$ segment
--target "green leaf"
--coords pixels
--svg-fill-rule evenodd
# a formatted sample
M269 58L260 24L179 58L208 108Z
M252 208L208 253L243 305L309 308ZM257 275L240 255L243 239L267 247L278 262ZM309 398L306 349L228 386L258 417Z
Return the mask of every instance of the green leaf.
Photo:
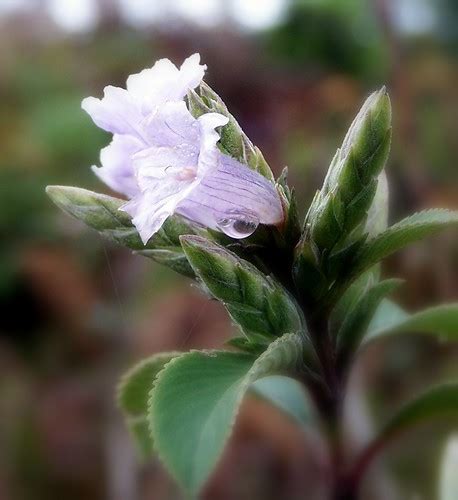
M147 416L139 416L137 417L132 417L126 418L126 425L135 447L135 451L139 461L146 462L150 457L154 455L154 448L153 441L151 436Z
M147 414L149 395L153 387L156 376L171 359L181 354L180 352L166 352L154 355L140 362L131 369L122 377L117 389L117 402L125 416L127 426L133 438L138 453L141 459L145 459L151 455L153 451L153 443L148 424Z
M183 236L181 240L184 251L193 269L214 297L223 302L231 317L242 329L249 339L259 334L270 339L281 336L286 333L294 333L304 331L300 313L293 299L277 281L270 277L263 274L254 266L223 247L202 237L196 236Z
M214 468L223 450L234 423L242 398L253 382L262 377L273 374L289 373L302 359L302 341L299 335L289 334L275 340L258 359L248 354L219 351L202 352L194 351L173 359L159 374L150 398L149 415L151 428L156 450L170 472L184 489L191 495L196 495Z
M341 364L345 365L349 358L357 349L366 332L372 318L382 299L395 290L403 281L395 279L391 279L380 282L368 289L362 294L354 307L348 311L344 321L337 334L337 345L339 360Z
M183 219L177 216L169 217L158 232L144 245L129 215L119 209L126 201L120 199L79 188L67 186L48 186L46 190L51 199L64 211L96 230L106 237L141 254L169 267L178 272L187 276L195 276L182 251L178 236L184 234L196 234L196 228Z
M364 345L372 342L378 339L382 339L392 335L408 333L427 334L439 335L442 340L454 341L458 341L458 303L438 305L410 315L396 308L391 304L385 304L377 313L374 317L368 329L367 335L364 340Z
M377 440L379 442L384 442L390 439L399 433L415 425L432 418L452 416L458 416L458 384L454 383L450 383L435 387L422 394L415 399L409 402L395 414L383 428Z
M273 375L256 380L252 385L251 389L256 395L269 402L289 416L294 420L302 425L309 424L314 418L312 404L304 388L297 380L281 375Z
M438 494L439 500L456 500L458 497L458 435L454 434L447 442L441 463L439 485L439 492Z
M354 274L357 275L407 245L448 227L458 225L458 211L454 211L443 209L433 209L419 212L403 220L392 226L365 244L356 258L355 265Z

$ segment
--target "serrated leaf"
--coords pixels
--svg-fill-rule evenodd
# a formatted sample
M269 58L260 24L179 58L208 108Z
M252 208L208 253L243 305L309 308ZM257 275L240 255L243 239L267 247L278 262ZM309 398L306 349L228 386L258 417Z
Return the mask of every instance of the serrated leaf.
M126 425L134 445L137 458L141 462L146 462L154 453L154 447L150 432L148 420L146 416L139 416L137 417L132 417L126 418Z
M120 209L126 200L120 199L79 188L68 186L48 186L46 190L51 199L64 211L96 230L104 236L118 243L171 268L178 272L187 276L195 276L182 251L178 236L184 234L196 234L196 228L179 216L172 216L167 219L160 230L144 245L129 215Z
M458 303L443 304L409 315L398 308L394 310L392 305L384 305L382 309L375 315L369 327L364 341L364 345L368 344L378 339L382 339L393 335L406 333L429 334L437 335L443 340L458 341Z
M337 347L339 363L344 365L352 354L356 351L364 336L375 312L382 299L395 290L403 281L395 279L389 279L376 284L366 290L359 298L353 309L349 310L337 334Z
M458 211L454 211L443 209L433 209L419 212L395 224L365 244L356 258L354 274L358 274L369 268L383 259L407 245L448 227L454 226L458 225Z
M135 444L138 453L141 459L145 459L152 454L153 448L153 442L150 434L147 416L147 411L149 395L153 387L156 376L171 359L181 354L180 352L166 352L156 354L140 362L132 368L122 377L117 389L117 402L124 414L126 419L126 423Z
M439 500L456 500L458 497L458 434L454 434L447 442L441 462L439 482L439 489L438 496Z
M183 236L181 240L184 251L193 269L213 295L225 305L231 317L242 329L248 338L259 335L269 338L278 337L286 333L292 333L304 331L301 315L293 299L277 281L261 273L256 267L219 245L200 236Z
M202 352L194 351L174 359L160 372L151 395L149 413L152 434L157 452L168 469L182 487L191 495L196 495L201 488L214 468L221 454L232 429L243 396L254 381L267 375L286 373L300 363L302 358L302 342L300 336L292 333L275 340L258 359L248 354L219 351Z
M293 419L302 425L308 425L315 417L313 413L313 406L311 401L303 386L296 380L289 377L277 375L264 377L254 382L250 389L259 397L271 403Z

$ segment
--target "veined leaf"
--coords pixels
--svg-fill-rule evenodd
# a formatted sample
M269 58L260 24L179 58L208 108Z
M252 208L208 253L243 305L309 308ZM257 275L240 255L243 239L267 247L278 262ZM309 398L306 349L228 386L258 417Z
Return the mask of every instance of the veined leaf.
M126 423L132 437L139 456L143 461L154 454L153 442L149 427L147 414L149 398L157 375L170 360L183 354L182 352L174 351L156 354L139 362L122 377L117 390L117 403L125 415ZM263 377L255 382L250 386L250 391L267 401L294 420L303 425L309 423L313 417L312 405L302 385L297 381L289 377L278 375Z
M354 275L358 275L383 259L407 245L448 227L458 225L458 211L452 211L444 209L433 209L419 212L395 224L365 244L356 258Z
M223 302L231 317L242 329L249 339L260 335L271 339L289 333L304 332L305 327L302 321L300 313L293 299L277 281L270 277L263 274L254 266L223 247L202 237L196 236L183 236L181 240L184 251L191 265L213 296ZM313 358L313 351L310 344L309 358ZM307 340L304 335L304 342Z
M399 286L402 281L395 279L383 281L369 288L359 299L353 309L348 311L347 315L340 328L337 335L337 344L339 363L345 363L348 359L357 349L365 334L376 309L383 298Z
M140 362L127 372L122 378L118 386L117 395L117 402L124 414L126 419L126 423L133 439L138 453L141 459L145 459L153 453L153 442L150 434L147 416L147 411L149 396L154 384L157 375L170 360L183 353L177 352L166 352L156 354Z
M149 407L149 416L152 434L157 452L168 469L182 487L192 495L196 495L214 468L221 454L232 429L243 396L254 381L267 375L286 373L302 360L302 341L299 335L289 334L275 340L259 358L247 354L222 351L194 351L173 359L159 374L152 392Z
M194 274L183 253L178 237L183 234L196 234L196 228L179 216L172 216L167 219L160 230L151 238L147 245L143 244L137 231L128 214L119 209L126 201L121 199L70 186L48 186L46 190L51 199L63 210L99 232L104 236L118 243L169 267L182 274L193 278Z
M456 500L458 497L458 435L454 434L448 441L445 448L443 458L441 464L439 484L439 500Z
M458 341L458 303L443 304L420 311L411 315L403 312L398 308L394 309L392 305L386 305L374 317L368 329L367 335L364 339L364 344L370 343L378 339L387 337L397 334L409 333L432 334L438 335L441 339Z

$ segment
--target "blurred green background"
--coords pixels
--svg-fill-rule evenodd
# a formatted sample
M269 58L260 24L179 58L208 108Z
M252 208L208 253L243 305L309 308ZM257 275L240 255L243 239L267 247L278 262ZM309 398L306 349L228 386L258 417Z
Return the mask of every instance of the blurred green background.
M157 58L167 57L178 63L197 50L208 67L206 79L216 89L252 140L261 148L276 174L287 164L304 211L359 106L370 91L387 84L394 107L394 142L389 167L391 222L417 209L433 206L458 207L458 1L447 0L0 0L0 500L106 499L110 500L179 499L181 495L157 461L139 466L114 401L115 384L120 374L136 360L161 350L222 346L232 328L223 310L170 271L109 243L58 211L44 195L46 184L71 184L106 192L89 169L110 137L98 129L80 108L82 97L100 95L105 84L124 86L127 76L153 64ZM323 445L312 428L303 431L255 399L245 403L230 446L204 495L205 499L322 499L326 475ZM457 376L458 349L429 340L407 337L400 343L387 342L367 352L355 368L348 411L352 438L348 451L352 454L408 395L433 382ZM453 426L435 423L411 433L384 453L384 460L374 466L364 486L363 498L435 499L438 461L443 444ZM458 298L458 242L455 233L446 233L401 253L387 262L386 271L408 280L397 297L409 309Z

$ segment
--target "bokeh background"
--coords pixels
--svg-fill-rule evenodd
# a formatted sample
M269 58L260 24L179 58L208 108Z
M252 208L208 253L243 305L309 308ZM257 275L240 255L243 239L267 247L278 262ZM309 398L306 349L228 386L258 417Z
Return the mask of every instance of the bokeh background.
M303 210L320 184L335 150L366 94L386 83L394 106L394 142L389 167L391 221L423 207L440 206L458 207L458 2L449 0L0 0L0 499L5 500L114 500L181 499L180 493L157 461L139 465L113 399L117 377L134 361L161 350L222 346L232 330L222 308L199 294L186 279L111 244L57 210L43 193L46 184L71 184L106 192L89 169L109 140L79 107L83 96L100 95L105 84L124 85L127 76L166 56L178 63L197 50L208 67L206 80L217 90L253 141L261 148L276 174L287 164ZM205 499L322 499L325 451L314 428L300 429L264 403L252 399L244 404L232 441L205 493ZM433 382L457 376L458 350L431 340L406 337L401 343L386 342L367 352L354 371L349 409L350 451L357 450L385 418L411 394ZM435 423L411 433L387 450L365 481L363 498L435 499L438 461L443 444L453 425ZM408 280L398 295L401 305L411 309L458 298L458 242L455 233L445 233L389 259L385 271Z

